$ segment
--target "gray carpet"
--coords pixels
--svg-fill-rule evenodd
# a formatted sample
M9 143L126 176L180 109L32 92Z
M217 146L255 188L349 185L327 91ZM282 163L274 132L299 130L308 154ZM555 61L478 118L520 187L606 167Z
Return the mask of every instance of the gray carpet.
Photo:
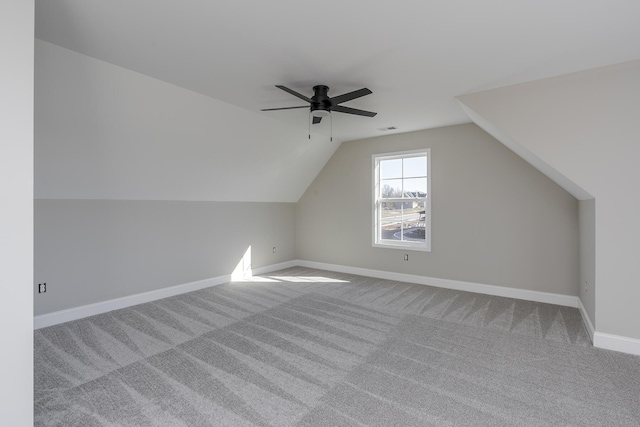
M219 286L35 331L35 426L360 426L520 426L640 426L640 358L592 348L577 309L303 268L292 268L243 282Z

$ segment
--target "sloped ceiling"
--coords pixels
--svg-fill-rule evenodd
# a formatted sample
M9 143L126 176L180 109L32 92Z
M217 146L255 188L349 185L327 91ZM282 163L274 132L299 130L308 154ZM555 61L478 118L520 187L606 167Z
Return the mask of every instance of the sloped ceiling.
M339 144L315 133L309 141L308 132L197 93L42 41L36 41L35 94L35 198L59 199L166 200L195 201L259 201L296 202Z
M323 150L308 144L298 159L297 169L309 171L308 175L286 170L287 178L302 181L300 186L268 198L295 201L340 142L387 134L379 129L394 126L403 132L468 122L469 118L455 100L455 96L640 58L640 3L625 0L597 1L563 1L543 0L516 2L506 0L429 2L421 1L372 2L364 0L310 2L295 0L212 2L153 0L124 1L36 0L36 38L213 99L218 107L232 111L233 119L265 138L259 141L227 141L245 153L255 147L270 147L260 155L260 162L268 168L282 163L296 144L307 144L308 113L304 110L260 112L261 108L302 105L297 99L273 87L279 83L310 96L314 84L327 84L331 96L368 86L374 93L344 105L379 112L374 119L334 113L333 122L334 143L326 141L331 129L327 120L313 128L317 143L328 143ZM244 163L235 162L237 173L252 178L258 163L248 160ZM281 126L283 141L275 142L272 126ZM224 199L223 195L211 191L204 199ZM47 68L42 68L41 77L46 80ZM247 188L238 188L237 193L247 194ZM189 173L185 165L179 175Z

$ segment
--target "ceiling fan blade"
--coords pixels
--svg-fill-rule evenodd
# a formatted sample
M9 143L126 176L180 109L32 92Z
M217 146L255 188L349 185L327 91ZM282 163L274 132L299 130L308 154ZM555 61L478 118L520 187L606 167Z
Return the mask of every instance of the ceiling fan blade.
M322 118L323 117L318 117L314 116L312 122L312 124L317 124L321 122Z
M310 103L313 101L311 99L297 92L293 91L293 90L281 85L274 86L297 97Z
M338 105L331 107L331 111L357 115L371 117L373 117L378 113L346 107Z
M373 92L367 88L362 89L358 90L337 96L330 99L333 105L339 104L348 101L364 96L368 95Z
M261 109L261 111L270 111L281 110L296 109L305 108L309 108L309 106L297 106L293 107L287 107L275 108L265 109Z

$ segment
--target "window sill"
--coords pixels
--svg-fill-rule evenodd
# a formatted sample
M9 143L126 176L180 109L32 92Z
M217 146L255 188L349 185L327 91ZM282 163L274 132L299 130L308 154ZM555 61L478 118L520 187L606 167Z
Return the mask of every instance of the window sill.
M396 249L407 251L431 252L431 248L429 244L413 244L404 242L402 243L373 243L373 247L379 248Z

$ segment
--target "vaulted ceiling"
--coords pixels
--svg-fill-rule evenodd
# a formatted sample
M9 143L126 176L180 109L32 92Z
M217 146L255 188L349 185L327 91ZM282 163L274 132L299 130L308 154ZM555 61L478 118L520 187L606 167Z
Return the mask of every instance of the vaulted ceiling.
M321 2L294 0L181 1L157 0L36 0L36 38L188 90L245 111L246 126L257 126L274 121L300 131L301 139L306 137L309 113L304 109L261 113L261 109L305 104L273 86L280 83L310 97L313 84L327 84L333 96L368 86L374 94L349 102L344 105L379 112L374 119L333 113L333 135L336 142L462 123L471 121L454 98L460 95L640 58L640 2L629 0L531 0L515 2L508 0L469 0L447 1L401 0L390 2L359 0L325 0ZM313 127L313 131L326 136L331 132L328 119ZM301 191L296 189L288 199L296 200ZM380 131L393 125L398 130Z
M373 119L340 115L334 117L334 135L345 140L379 135L378 128L396 126L402 132L469 121L454 99L456 95L637 59L640 51L640 3L628 0L512 1L507 0L411 1L326 0L321 2L293 0L186 1L152 0L42 0L37 2L36 37L84 54L295 125L307 127L306 110L260 113L259 109L302 104L297 99L273 87L278 83L311 96L311 86L323 83L331 87L330 96L368 86L375 94L347 104L380 113Z

